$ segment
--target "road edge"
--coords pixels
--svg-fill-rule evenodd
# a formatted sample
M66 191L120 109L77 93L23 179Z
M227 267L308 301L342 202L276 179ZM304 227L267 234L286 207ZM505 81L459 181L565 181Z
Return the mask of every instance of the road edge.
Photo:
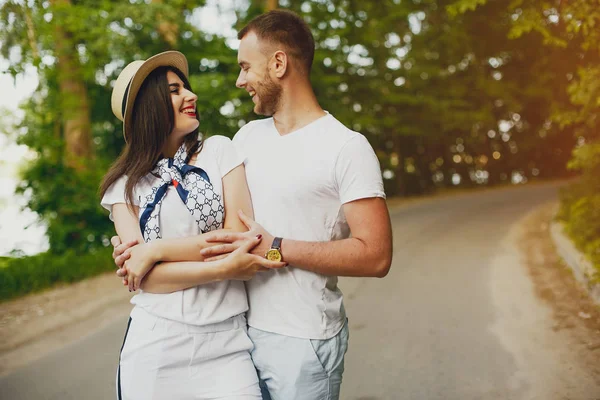
M126 318L132 307L130 301L132 294L122 288L120 282L113 273L105 273L69 285L65 284L36 293L29 294L3 303L5 307L13 307L24 310L29 313L39 308L38 304L60 303L58 308L38 315L15 327L7 327L13 322L0 320L0 330L7 329L1 334L6 335L12 332L19 335L19 330L27 330L29 336L23 341L17 340L7 346L0 346L0 377L6 376L34 361L81 340L116 321L121 318Z
M550 227L550 231L552 239L559 255L564 262L573 272L576 279L589 294L590 298L600 307L600 283L594 282L593 277L594 273L594 269L592 264L582 252L578 250L572 240L568 237L564 231L564 224L554 218Z

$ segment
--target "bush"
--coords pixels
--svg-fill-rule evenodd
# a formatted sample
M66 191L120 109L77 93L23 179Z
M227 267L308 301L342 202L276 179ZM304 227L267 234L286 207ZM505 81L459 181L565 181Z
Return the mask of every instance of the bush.
M582 171L581 180L561 191L561 203L558 218L565 222L566 232L571 238L579 249L587 255L596 268L597 275L600 279L600 144L587 144L575 150L573 159L569 164L570 168Z
M114 271L115 267L111 256L112 247L94 250L86 254L78 254L73 251L68 251L59 255L48 252L21 258L3 258L0 262L0 301L2 301L44 289L59 283L72 283L108 271Z

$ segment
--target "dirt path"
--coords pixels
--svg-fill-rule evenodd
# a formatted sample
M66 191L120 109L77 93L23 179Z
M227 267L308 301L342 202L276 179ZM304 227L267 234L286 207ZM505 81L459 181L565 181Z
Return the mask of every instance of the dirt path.
M550 223L556 210L556 204L548 204L528 216L522 225L523 233L521 244L521 250L525 257L529 275L533 282L536 295L551 307L554 324L551 330L563 333L562 337L569 343L569 357L578 359L590 377L600 378L600 306L594 303L590 297L557 253L550 235ZM595 399L600 399L600 392Z
M116 319L128 314L132 307L129 301L131 294L120 285L120 280L111 272L71 285L66 285L0 304L0 376L28 363L100 329Z
M600 308L592 302L557 254L549 232L550 223L556 210L556 203L547 203L529 213L515 225L504 241L499 244L500 250L492 265L491 292L498 312L491 329L514 360L516 367L509 381L512 388L526 388L518 399L581 400L600 400Z

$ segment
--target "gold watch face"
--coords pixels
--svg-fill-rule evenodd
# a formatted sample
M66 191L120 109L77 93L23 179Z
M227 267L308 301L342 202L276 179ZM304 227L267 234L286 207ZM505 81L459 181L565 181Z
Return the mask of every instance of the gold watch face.
M282 257L280 251L277 249L271 249L269 250L268 250L265 256L268 260L272 261L276 261L278 262L282 260Z

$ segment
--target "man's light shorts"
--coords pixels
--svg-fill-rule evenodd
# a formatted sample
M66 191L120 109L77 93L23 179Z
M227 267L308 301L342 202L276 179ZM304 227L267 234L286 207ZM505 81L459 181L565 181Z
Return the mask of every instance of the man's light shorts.
M347 320L340 332L334 337L324 340L304 339L286 336L260 330L250 327L248 333L254 344L252 358L258 371L263 396L263 400L338 400L344 367L344 357L348 347L348 324Z
M256 371L250 357L250 351L253 345L248 336L245 317L241 314L219 323L202 326L196 326L173 321L151 315L137 306L132 312L129 327L121 354L120 365L117 377L117 399L132 400L173 399L182 400L187 399L260 400L261 396Z

